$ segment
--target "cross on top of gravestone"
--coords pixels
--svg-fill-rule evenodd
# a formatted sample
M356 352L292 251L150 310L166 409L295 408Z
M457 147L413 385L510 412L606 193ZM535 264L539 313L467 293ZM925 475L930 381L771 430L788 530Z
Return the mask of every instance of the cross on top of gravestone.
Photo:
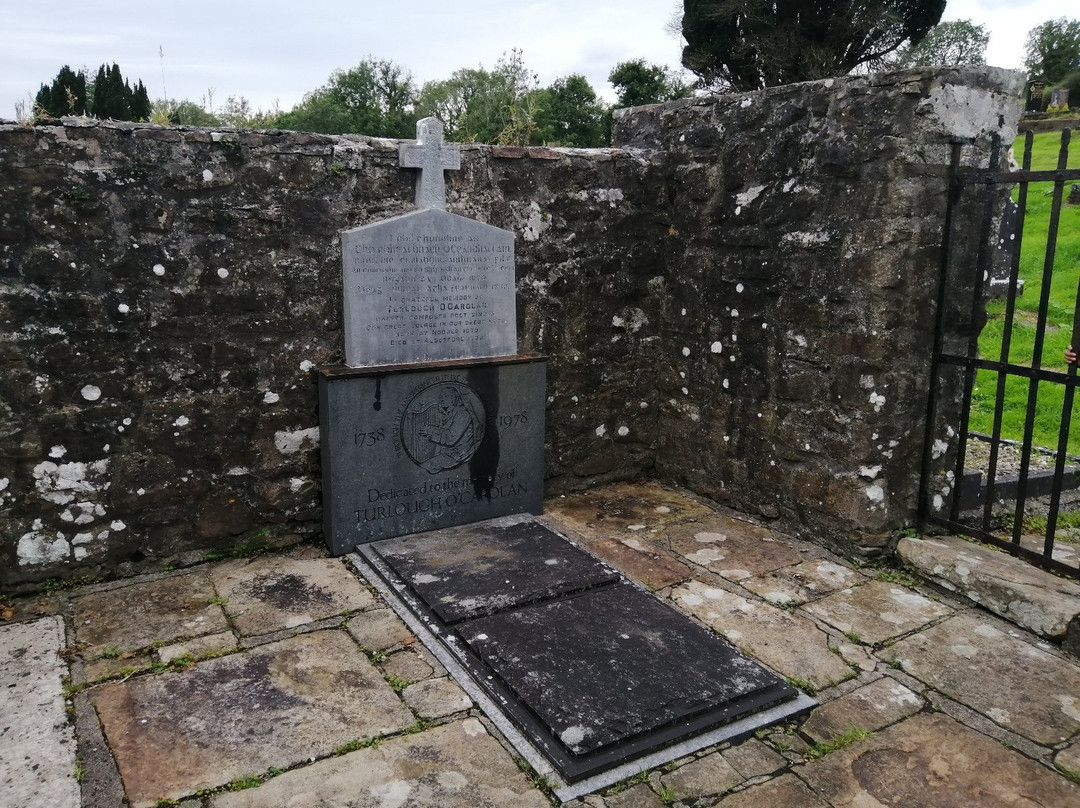
M417 124L417 133L416 144L401 144L399 148L399 162L402 167L421 169L416 183L415 204L420 209L446 209L444 170L460 170L460 153L458 149L443 145L443 124L438 118L428 117L420 120Z

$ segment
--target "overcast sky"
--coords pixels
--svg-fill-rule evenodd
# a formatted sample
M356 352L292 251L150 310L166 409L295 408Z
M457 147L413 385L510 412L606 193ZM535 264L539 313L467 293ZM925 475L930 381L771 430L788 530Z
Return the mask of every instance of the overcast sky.
M459 67L493 66L501 54L515 47L522 50L525 63L545 86L561 76L582 72L601 95L615 99L606 77L617 62L637 58L677 68L682 43L664 27L682 9L680 0L539 0L514 3L503 0L389 0L307 0L287 4L270 0L140 0L0 0L0 118L14 118L16 102L33 96L43 82L50 82L63 64L95 71L99 64L117 62L125 78L143 80L151 97L203 101L212 89L215 107L229 96L245 96L255 108L292 108L307 92L325 84L333 70L350 68L367 56L391 60L409 69L418 83L446 78ZM990 65L1021 68L1026 33L1037 24L1068 14L1069 0L950 0L943 19L970 19L992 31L987 55Z

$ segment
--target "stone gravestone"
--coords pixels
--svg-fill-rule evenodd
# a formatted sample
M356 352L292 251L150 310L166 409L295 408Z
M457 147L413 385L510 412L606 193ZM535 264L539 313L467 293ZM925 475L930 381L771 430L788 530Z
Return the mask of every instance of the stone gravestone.
M419 168L415 212L342 232L345 365L319 369L320 417L325 532L331 552L340 556L361 543L519 513L541 513L546 367L541 357L517 354L513 233L445 211L444 170L459 168L460 153L442 143L442 124L430 117L417 124L417 143L400 146L401 167Z

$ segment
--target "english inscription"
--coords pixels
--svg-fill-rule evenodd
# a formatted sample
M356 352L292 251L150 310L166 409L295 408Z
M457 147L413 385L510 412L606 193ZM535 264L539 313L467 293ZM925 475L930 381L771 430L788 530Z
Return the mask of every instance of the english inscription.
M346 346L346 364L353 367L509 355L516 353L516 319L513 233L443 211L426 210L343 232L343 256Z
M542 360L515 358L480 362L463 368L380 371L375 369L325 370L320 373L320 414L323 467L325 532L331 551L339 555L361 543L524 512L541 513L542 506L545 366Z

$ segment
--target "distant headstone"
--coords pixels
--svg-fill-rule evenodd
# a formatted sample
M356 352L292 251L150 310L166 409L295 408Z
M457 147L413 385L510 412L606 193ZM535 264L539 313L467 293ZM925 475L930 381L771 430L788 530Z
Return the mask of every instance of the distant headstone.
M374 540L525 512L541 513L546 365L538 356L517 356L514 246L513 233L445 211L444 170L460 168L459 151L442 143L442 123L430 117L417 124L417 144L403 144L398 152L402 168L418 168L415 212L342 232L345 368L323 368L319 374L325 537L337 556Z
M445 211L444 169L459 167L459 153L442 145L442 125L436 118L420 121L417 145L401 145L402 166L421 168L415 199L420 210L402 216L349 230L342 233L345 348L345 364L352 367L501 356L516 353L515 271L513 233Z
M1068 109L1069 101L1070 88L1060 87L1051 91L1051 98L1048 106L1060 109Z

